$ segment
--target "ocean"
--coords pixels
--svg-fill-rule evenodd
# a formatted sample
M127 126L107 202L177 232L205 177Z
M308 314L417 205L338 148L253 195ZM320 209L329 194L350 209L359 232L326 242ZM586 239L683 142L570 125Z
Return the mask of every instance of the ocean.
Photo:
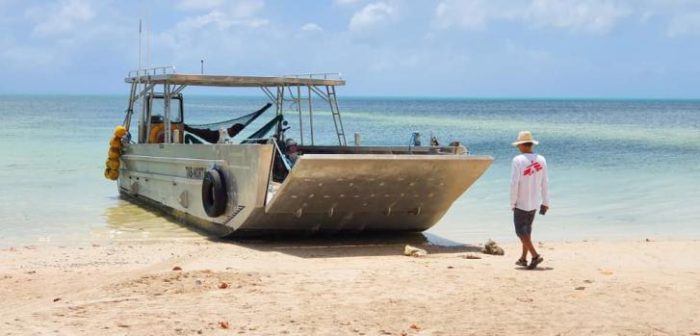
M412 132L420 132L425 143L432 134L445 144L457 140L466 145L472 154L491 155L496 159L490 169L453 206L443 219L429 232L436 236L463 243L481 243L487 239L514 240L509 198L510 161L517 151L510 145L520 130L531 130L540 143L536 151L545 156L549 164L552 204L549 214L535 218L534 240L629 239L698 239L700 232L700 100L489 99L340 97L339 101L346 133L351 143L353 133L360 133L363 145L408 145ZM196 234L169 219L119 199L115 183L104 179L103 172L109 140L114 127L122 122L127 101L127 96L58 96L0 95L0 245L90 242L102 239L140 239L192 237ZM187 122L206 123L229 119L254 111L266 102L264 97L186 96L185 106ZM319 105L314 123L317 143L334 144L335 135L330 114ZM291 133L298 129L298 115L289 113ZM265 114L250 129L265 122ZM310 138L307 130L303 140L308 144Z

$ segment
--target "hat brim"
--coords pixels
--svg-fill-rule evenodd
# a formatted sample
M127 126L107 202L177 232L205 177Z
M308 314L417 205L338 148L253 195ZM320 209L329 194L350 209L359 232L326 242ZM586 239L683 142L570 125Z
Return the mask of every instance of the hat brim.
M521 144L530 143L532 143L534 145L538 145L539 143L538 141L534 140L524 140L522 141L517 141L512 143L512 146L516 147Z

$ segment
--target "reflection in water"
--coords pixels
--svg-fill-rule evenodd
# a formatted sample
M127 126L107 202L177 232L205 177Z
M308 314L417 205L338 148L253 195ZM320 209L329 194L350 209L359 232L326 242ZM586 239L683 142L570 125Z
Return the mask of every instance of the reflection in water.
M188 238L201 237L198 233L185 225L156 211L119 199L114 206L106 208L104 214L106 225L103 229L96 229L92 234L106 238L132 239L141 238Z

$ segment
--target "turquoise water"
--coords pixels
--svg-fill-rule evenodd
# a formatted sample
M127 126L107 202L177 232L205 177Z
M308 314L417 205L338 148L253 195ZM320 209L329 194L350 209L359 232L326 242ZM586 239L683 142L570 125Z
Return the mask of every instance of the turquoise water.
M456 139L467 145L473 154L486 154L496 157L493 166L453 207L445 217L431 232L456 241L477 243L489 238L503 240L513 239L508 197L509 162L515 152L510 143L519 130L530 129L541 142L538 151L547 157L551 176L552 211L536 220L535 237L543 239L632 238L657 237L700 238L700 101L588 100L510 100L379 98L346 98L340 100L347 135L361 132L363 144L407 145L412 131L422 132L424 141L433 133L445 144ZM162 217L118 199L115 183L105 180L102 175L108 140L115 125L121 123L127 98L122 96L0 96L0 233L0 244L84 241L117 237L186 237L194 234ZM265 103L264 98L220 97L197 96L186 98L187 121L203 123L228 119L255 110ZM320 108L315 122L317 143L333 143L334 135L331 117ZM298 129L298 116L292 113L288 117L293 130Z

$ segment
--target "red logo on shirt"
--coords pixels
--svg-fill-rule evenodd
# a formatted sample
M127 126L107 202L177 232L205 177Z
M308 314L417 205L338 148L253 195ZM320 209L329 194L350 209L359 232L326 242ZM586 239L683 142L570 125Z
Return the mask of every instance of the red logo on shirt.
M533 162L533 163L526 167L523 173L524 176L531 176L535 173L540 171L543 169L542 165L538 162Z

